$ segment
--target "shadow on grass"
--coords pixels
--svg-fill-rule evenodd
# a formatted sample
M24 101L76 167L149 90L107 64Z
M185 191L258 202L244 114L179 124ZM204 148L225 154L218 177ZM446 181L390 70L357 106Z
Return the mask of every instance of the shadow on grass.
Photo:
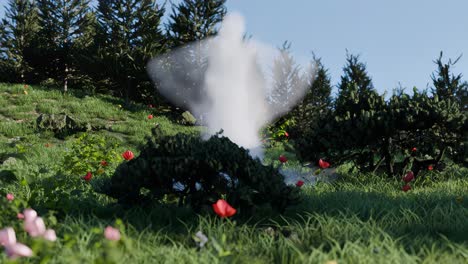
M401 241L403 245L412 245L412 241L418 241L418 245L426 245L430 247L435 243L444 243L443 237L452 242L466 244L468 235L468 220L467 198L465 194L463 201L459 202L459 197L452 194L434 192L421 194L413 193L403 193L398 196L375 192L369 192L353 190L346 190L319 192L304 192L304 199L300 204L290 207L283 216L266 207L259 207L252 216L243 215L241 210L231 220L240 225L245 225L260 231L270 227L281 230L284 236L289 236L292 232L301 233L305 226L311 226L318 229L328 225L330 236L339 237L345 239L365 237L368 229L376 228ZM68 199L63 197L62 201L69 207L65 215L96 221L96 218L106 224L113 222L118 217L138 231L148 231L161 233L171 237L187 236L187 231L197 229L200 224L200 216L205 219L217 219L209 205L198 215L188 207L179 207L175 204L163 204L155 202L142 206L124 206L116 203L112 200L100 195L92 196L78 196ZM57 210L56 206L48 209Z

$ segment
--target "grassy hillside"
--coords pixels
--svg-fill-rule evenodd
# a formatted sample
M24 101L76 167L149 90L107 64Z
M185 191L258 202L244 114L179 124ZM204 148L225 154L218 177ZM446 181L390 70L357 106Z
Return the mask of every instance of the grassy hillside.
M143 105L135 105L128 109L123 109L121 100L105 95L87 96L72 92L65 98L60 92L33 87L27 88L25 95L23 85L0 85L0 200L8 193L13 193L18 207L36 205L40 215L47 216L47 225L55 228L58 238L57 242L46 244L38 256L21 260L27 263L79 263L159 263L328 263L459 263L465 263L468 256L468 169L453 166L443 174L428 172L425 178L415 182L410 192L402 192L401 181L389 180L378 175L349 173L346 167L339 168L343 175L337 182L302 187L303 200L299 205L289 208L283 216L269 211L262 211L248 219L236 216L229 219L219 219L215 214L199 215L187 208L182 208L170 203L156 204L149 207L126 208L116 204L114 200L90 190L77 194L73 192L73 187L60 185L60 172L63 167L64 157L72 148L78 134L59 140L49 132L40 132L35 127L36 118L41 114L66 113L80 122L102 128L94 133L105 136L106 140L119 143L118 152L131 148L138 156L138 149L155 123L159 123L164 134L197 133L200 128L177 125L164 116L163 109L151 109ZM15 219L7 222L8 207L0 207L0 228L14 225L20 242L30 241L21 231L21 221ZM107 225L119 226L123 239L117 243L106 242L102 232ZM199 250L193 238L198 230L208 236L208 243ZM285 151L280 146L267 151L267 163ZM288 153L290 167L299 166L292 153ZM7 255L0 253L0 263L7 263ZM53 210L53 206L66 206L66 213L59 209ZM79 175L67 175L77 178L77 184L83 184ZM108 178L117 164L109 166ZM146 118L150 114L155 115L153 119Z

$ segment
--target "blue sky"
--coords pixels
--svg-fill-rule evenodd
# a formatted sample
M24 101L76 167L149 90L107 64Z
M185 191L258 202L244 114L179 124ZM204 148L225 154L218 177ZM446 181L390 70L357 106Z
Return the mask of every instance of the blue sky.
M386 1L368 0L227 0L228 11L236 11L245 16L248 33L257 39L275 46L280 46L286 40L291 41L293 52L300 62L304 63L311 59L311 51L315 52L329 69L334 84L338 83L345 60L346 48L352 53L360 55L373 79L374 85L380 92L390 91L400 83L409 89L415 86L423 90L431 82L430 77L435 68L433 61L442 49L446 58L457 58L461 53L465 54L455 67L456 74L462 72L468 81L468 0L390 0ZM3 7L0 7L0 14L3 14ZM0 0L2 5L8 0ZM179 0L173 0L176 4Z
M261 40L277 46L288 40L292 42L292 49L301 61L310 59L312 50L319 56L330 71L334 85L339 82L346 55L346 49L355 54L360 54L362 59L366 64L375 86L381 92L385 90L390 91L400 83L410 89L414 86L424 89L430 82L430 76L435 67L432 61L438 56L440 51L444 51L444 56L455 58L464 52L464 57L456 64L455 71L463 73L468 81L468 0L390 0L386 1L370 0L294 0L286 1L264 0L228 0L228 9L232 11L237 10L246 17L248 31Z

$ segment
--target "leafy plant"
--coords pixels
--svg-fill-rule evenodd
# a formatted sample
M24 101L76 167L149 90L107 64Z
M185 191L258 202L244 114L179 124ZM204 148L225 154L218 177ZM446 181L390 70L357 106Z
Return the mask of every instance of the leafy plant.
M159 129L155 127L152 132L153 136L141 152L140 156L119 166L107 186L106 193L122 202L129 203L136 203L151 199L161 200L168 196L175 196L179 198L179 204L187 204L196 209L200 209L205 205L211 205L221 197L225 197L233 206L247 210L251 210L259 205L269 203L272 207L281 211L298 200L298 189L285 185L283 176L272 166L265 166L257 159L253 159L245 149L239 147L227 138L218 134L205 141L199 137L180 134L175 136L160 136Z
M84 176L87 172L91 172L96 175L104 174L105 175L109 173L106 167L122 160L117 150L119 146L116 142L112 143L106 140L104 136L86 133L83 133L73 144L70 150L64 155L64 164L63 168L65 172L77 176Z

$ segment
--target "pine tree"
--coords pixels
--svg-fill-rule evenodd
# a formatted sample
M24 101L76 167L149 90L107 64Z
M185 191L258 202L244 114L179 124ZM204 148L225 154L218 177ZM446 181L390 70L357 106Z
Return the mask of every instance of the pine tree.
M172 48L179 48L171 60L170 71L174 73L185 72L178 77L180 82L184 83L183 88L177 88L184 94L189 95L192 101L202 101L205 96L202 86L203 86L205 73L207 69L207 62L206 45L200 41L217 34L217 26L223 19L226 13L225 0L184 0L176 5L172 5L172 12L166 25L166 36L169 42L168 45ZM174 111L182 113L184 111L189 109L189 105L187 99L172 106Z
M146 72L146 64L153 57L161 53L165 50L165 44L164 35L160 29L161 19L164 13L164 9L156 4L156 0L99 0L97 17L99 26L97 43L102 66L105 66L104 70L116 87L115 88L120 95L125 95L127 105L130 99L140 98L146 95L147 89L151 87Z
M221 22L227 11L226 12L225 4L226 0L182 0L179 4L172 8L172 14L170 15L169 22L167 26L167 34L172 43L171 46L176 47L191 42L204 39L207 37L215 35L217 32L216 26Z
M25 82L27 75L31 73L32 69L28 61L28 54L31 52L32 44L38 30L38 18L36 9L33 1L29 0L10 0L7 9L6 7L5 17L0 24L0 57L5 65L5 67L11 66L19 77L18 81Z
M66 93L68 89L68 82L75 72L77 67L75 62L76 60L74 55L79 54L77 42L82 38L89 37L86 32L90 24L91 16L89 8L90 0L71 0L67 1L59 0L37 0L39 12L41 29L40 33L41 53L47 56L45 71L45 77L61 79L63 82L63 91Z
M359 56L354 55L347 53L347 62L343 70L343 74L341 77L341 82L338 86L338 96L335 102L335 110L338 115L342 115L348 112L352 115L362 110L369 110L370 106L367 100L371 97L378 96L373 86L372 81L366 70L366 65L359 61Z
M331 80L327 70L322 63L320 58L316 58L314 54L312 66L316 69L310 72L310 76L307 77L308 84L307 85L308 88L305 96L301 102L291 111L292 117L294 120L293 125L290 130L291 138L297 138L303 136L306 130L311 129L319 124L319 121L322 116L330 114L331 106L331 91L332 89Z
M290 50L291 44L287 42L285 42L279 51L279 55L274 60L272 70L272 89L270 93L269 100L272 109L276 110L279 113L283 113L289 110L292 106L291 102L297 101L302 94L302 89L305 85L305 79L301 72L301 69L293 57Z
M431 77L433 82L434 87L432 90L433 94L437 95L440 100L444 100L447 99L455 101L459 104L462 110L468 110L467 97L468 87L468 83L462 81L462 74L454 75L451 70L454 65L460 60L461 56L454 61L453 62L450 58L446 64L442 62L443 53L441 50L439 58L433 62L437 65L437 69L435 73L433 73Z

